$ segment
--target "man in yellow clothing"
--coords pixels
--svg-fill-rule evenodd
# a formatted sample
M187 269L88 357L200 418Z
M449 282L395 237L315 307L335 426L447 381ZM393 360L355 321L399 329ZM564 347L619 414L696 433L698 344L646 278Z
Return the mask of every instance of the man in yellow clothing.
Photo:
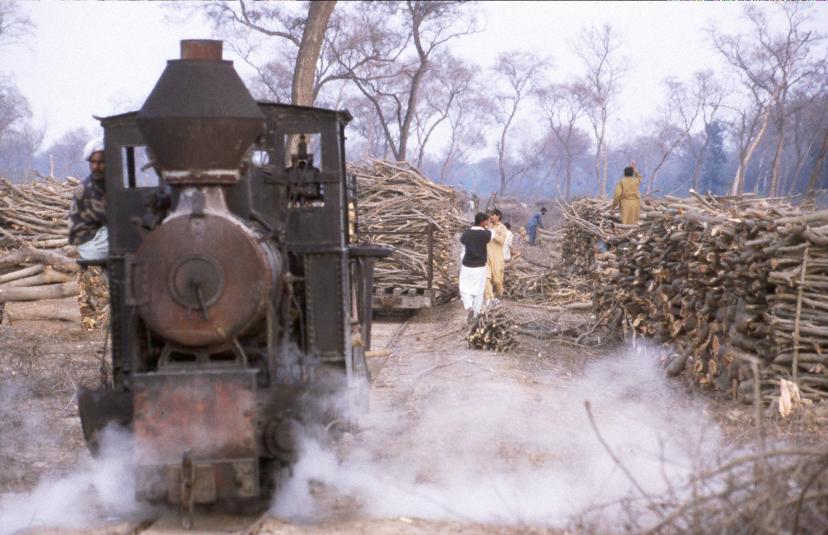
M484 298L487 302L492 299L500 297L503 293L504 267L505 263L503 249L507 234L507 230L505 226L502 222L502 214L498 209L494 209L491 213L489 223L489 229L493 232L493 236L487 247L487 279Z
M640 199L639 188L642 178L635 167L635 162L632 162L630 166L624 169L624 175L617 185L615 189L613 202L610 209L614 209L619 206L621 207L621 215L622 223L626 225L633 225L639 223L640 209Z

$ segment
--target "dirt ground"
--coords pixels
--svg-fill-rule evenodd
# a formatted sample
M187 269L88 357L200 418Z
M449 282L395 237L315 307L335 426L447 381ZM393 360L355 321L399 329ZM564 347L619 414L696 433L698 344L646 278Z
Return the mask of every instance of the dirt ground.
M576 510L582 498L578 471L589 472L594 464L579 457L591 433L584 422L580 397L592 399L603 394L588 391L597 379L621 383L619 356L628 347L622 343L595 350L523 338L520 349L504 354L466 349L466 318L457 301L410 317L377 319L373 333L373 349L387 348L389 353L371 359L370 413L353 432L344 434L328 451L318 451L297 465L293 483L275 509L260 519L207 516L196 520L196 533L332 533L340 534L373 533L566 533L571 526L564 513ZM0 326L0 504L4 495L30 492L43 478L62 478L90 460L80 432L75 391L77 385L97 383L105 344L102 333L83 333L76 324L55 322L19 322ZM676 380L668 403L695 405L727 444L751 438L752 408L702 395ZM173 512L153 512L138 516L98 520L86 530L31 528L26 533L181 533ZM773 433L781 439L808 442L824 441L828 410L818 406L789 421L776 424ZM623 383L613 397L593 402L611 434L616 423L606 416L625 398L641 399L653 407L666 397L651 398L648 368L640 370L638 383ZM534 493L562 503L542 506L543 515L537 516ZM606 378L598 373L604 364L613 371ZM623 421L619 420L619 436L624 436ZM557 473L564 482L551 485Z

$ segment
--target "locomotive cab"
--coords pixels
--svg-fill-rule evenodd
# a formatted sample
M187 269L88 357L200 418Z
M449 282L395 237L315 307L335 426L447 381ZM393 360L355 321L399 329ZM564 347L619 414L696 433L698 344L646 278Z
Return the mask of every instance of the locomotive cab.
M79 405L84 435L94 450L99 432L111 422L131 428L135 434L136 494L140 499L177 503L189 514L195 505L267 498L273 489L273 470L295 460L295 427L307 418L332 416L314 412L323 397L340 387L352 388L368 376L364 353L369 348L373 261L391 250L355 244L356 187L345 171L344 131L351 118L349 112L254 101L228 61L221 60L221 41L182 41L182 60L171 60L141 110L99 119L104 130L109 254L106 265L109 274L113 376L106 388L81 391Z

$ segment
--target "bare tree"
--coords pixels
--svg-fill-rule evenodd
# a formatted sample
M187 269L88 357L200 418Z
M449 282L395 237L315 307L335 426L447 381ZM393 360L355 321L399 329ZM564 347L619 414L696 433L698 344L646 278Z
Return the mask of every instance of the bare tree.
M454 105L449 111L448 119L449 125L449 139L442 156L443 162L440 168L439 182L445 183L456 166L467 162L472 151L485 144L485 131L488 127L491 119L492 101L479 89L459 95Z
M310 2L307 18L304 25L302 37L299 46L293 79L292 94L292 104L313 106L315 99L314 83L316 79L316 67L320 54L329 20L336 4L335 0L318 0Z
M7 132L0 140L0 176L4 176L16 181L23 181L30 177L34 166L34 158L43 140L43 129L32 126L30 122L27 121L20 126Z
M649 176L647 190L647 194L652 194L656 179L665 164L679 146L686 138L686 132L673 121L671 115L672 110L665 110L655 119L654 124L655 127L651 138L654 151L657 156L654 165L648 174Z
M14 0L0 0L0 46L4 46L17 43L30 34L34 26L31 20L20 10L20 4Z
M7 77L0 76L0 139L9 134L15 127L20 126L22 122L31 117L31 113L27 99L21 94L11 79Z
M819 147L822 140L822 133L828 121L828 99L825 92L827 86L823 82L821 86L822 91L814 87L803 87L791 101L790 108L789 133L787 137L792 139L787 151L791 164L783 190L789 195L794 194L799 184L799 178L815 147Z
M606 196L607 171L605 165L608 153L607 128L610 105L620 90L620 82L627 69L626 62L616 56L622 43L613 32L611 25L606 24L600 29L593 27L582 29L576 51L583 62L586 71L583 84L587 96L585 110L595 138L595 156L594 169L599 195Z
M41 172L48 171L49 175L57 177L83 177L89 172L88 163L82 160L82 151L88 141L95 136L92 132L84 128L76 128L66 132L39 154L38 167Z
M533 159L520 158L512 165L507 165L514 146L510 144L509 133L521 106L534 89L548 62L534 54L522 51L504 52L498 57L494 66L495 75L502 83L502 88L495 96L496 104L494 116L500 129L496 146L498 166L500 178L499 194L504 194L509 183L524 174L535 164Z
M806 195L812 198L815 193L818 182L822 174L825 160L828 155L828 125L823 129L821 146L814 161L814 165L810 174L806 190Z
M541 107L546 117L549 130L554 137L562 155L563 172L564 180L563 194L565 198L569 198L571 194L571 189L573 166L580 131L577 124L585 112L587 92L582 84L560 84L542 88L536 93Z
M750 86L751 90L761 92L764 100L768 103L768 117L774 121L777 137L768 194L774 196L780 192L781 166L786 134L786 122L789 114L788 105L789 94L800 84L821 72L824 58L816 59L812 57L813 48L823 38L817 32L805 29L808 19L807 6L797 3L782 5L786 26L782 32L773 32L763 11L752 5L745 7L745 16L751 27L750 39L740 35L730 36L712 32L714 45L730 64L739 71L745 84Z
M433 64L435 54L450 40L476 31L476 21L468 3L456 1L439 1L409 0L405 2L393 3L359 4L361 8L340 35L338 43L331 43L331 51L339 67L364 97L370 102L383 127L383 131L392 155L396 160L406 160L415 118L420 102L422 85Z
M345 107L350 110L355 119L349 126L359 135L348 137L349 149L347 154L361 158L374 158L387 159L390 155L389 147L380 122L370 102L360 96L352 95L346 98L344 102Z
M242 58L258 72L260 82L278 98L283 99L285 95L284 80L291 79L290 101L294 104L313 105L323 84L331 80L320 67L319 61L329 21L336 5L335 0L319 0L306 2L301 12L283 3L255 2L240 0L236 2L214 1L203 5L204 13L215 29ZM268 60L262 61L256 60L263 39L270 51Z
M421 90L423 97L421 104L415 112L414 117L414 127L417 145L417 154L416 163L417 167L421 167L426 153L426 148L431 137L440 126L450 122L450 114L464 95L472 90L475 71L475 67L460 59L447 54L441 54L434 60L434 66L425 79Z
M740 194L744 191L746 170L755 151L761 141L768 126L770 118L770 109L768 103L763 100L754 87L752 93L752 106L736 108L729 107L734 115L729 121L729 130L734 134L738 157L738 164L729 193L734 196Z
M721 111L725 93L722 87L715 79L712 70L696 72L693 76L692 82L688 84L672 79L665 80L672 108L675 112L678 123L684 132L687 150L693 158L694 165L690 182L693 189L698 190L701 173L710 142L710 126L718 117ZM693 135L697 129L698 133Z

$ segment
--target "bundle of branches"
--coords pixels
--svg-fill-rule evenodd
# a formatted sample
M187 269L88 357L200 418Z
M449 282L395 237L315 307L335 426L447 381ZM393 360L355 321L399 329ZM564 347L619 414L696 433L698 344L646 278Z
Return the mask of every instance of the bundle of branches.
M433 183L407 162L373 161L348 164L348 172L356 176L358 196L359 238L376 244L393 246L396 250L390 257L377 262L374 273L374 284L378 287L426 290L429 286L429 248L433 256L432 300L437 303L446 302L457 294L457 280L459 269L459 259L455 235L471 223L457 207L457 193L451 188ZM433 231L431 245L429 246L429 226Z
M593 315L580 313L591 308L591 303L587 301L552 307L544 307L545 314L515 319L516 331L519 335L531 337L540 340L584 347L599 347L615 339L614 331L609 330L602 326Z
M736 458L696 475L682 485L671 486L669 493L656 497L646 496L647 503L641 506L658 511L657 518L650 526L640 526L643 533L671 533L684 532L750 534L761 533L824 533L828 511L827 489L828 485L828 451L804 448L773 451L746 455Z
M518 346L516 335L517 330L510 310L503 306L496 306L484 310L472 326L467 338L469 348L503 352L508 351Z
M828 452L827 448L789 447L773 449L767 447L760 404L755 404L756 438L754 447L747 451L699 453L693 461L693 471L686 475L668 475L673 461L662 458L663 489L654 489L651 480L639 480L634 472L630 470L623 456L612 449L601 433L587 401L587 409L590 423L602 445L631 485L629 494L617 502L602 505L587 511L592 519L610 518L617 523L619 515L624 516L621 522L627 532L655 534L666 533L698 533L767 534L784 533L809 534L824 533L828 514ZM693 445L694 451L703 452L703 445Z
M50 178L42 178L27 184L14 184L0 177L0 307L9 302L54 299L77 295L78 289L75 279L78 266L67 253L67 219L72 200L73 191L79 182L71 178L63 182Z
M572 272L566 271L551 265L540 264L522 256L508 263L505 268L504 283L505 295L510 299L538 304L559 305L585 301L591 299L592 283L591 278Z
M801 269L806 249L814 253L817 246L806 235L819 242L821 233L783 225L803 220L792 207L752 198L719 198L694 196L690 199L666 198L659 211L650 212L638 228L608 239L611 252L597 255L594 309L604 323L611 326L626 325L676 349L665 359L669 375L685 372L700 385L730 388L748 402L753 398L753 379L743 370L744 353L758 357L763 362L763 396L778 386L780 378L799 380L803 396L817 399L826 395L828 383L820 352L828 338L828 329L813 319L820 315L822 301L808 301L806 292L821 289L821 261L828 258L818 254L811 268ZM806 353L802 361L791 367L799 352ZM802 307L815 303L802 317ZM803 216L809 221L822 221L812 216ZM800 322L794 317L799 309ZM782 267L788 271L770 271Z

